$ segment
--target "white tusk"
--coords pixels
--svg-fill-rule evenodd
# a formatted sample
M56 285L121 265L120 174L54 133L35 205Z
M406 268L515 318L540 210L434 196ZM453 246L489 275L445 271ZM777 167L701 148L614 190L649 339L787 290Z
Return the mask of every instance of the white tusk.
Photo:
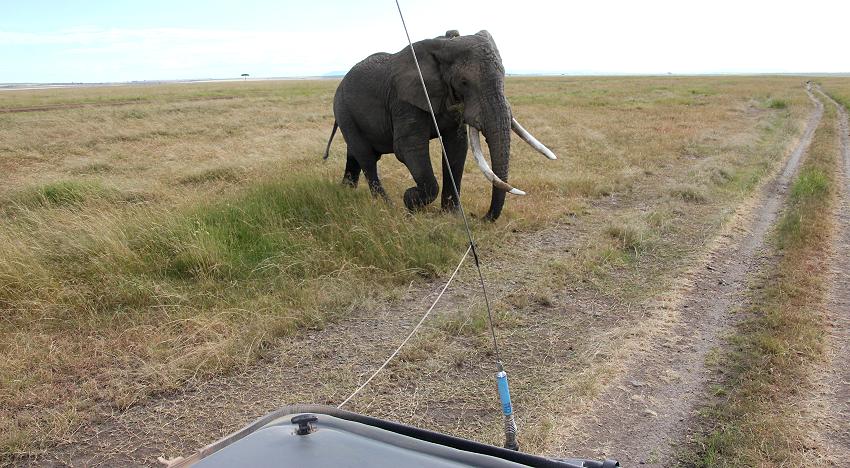
M496 187L516 195L526 195L526 192L513 187L499 178L492 170L485 159L481 146L479 131L470 125L469 130L469 141L476 162L486 178Z
M550 160L556 160L557 156L520 125L518 121L514 118L512 118L512 129L525 141L532 147Z

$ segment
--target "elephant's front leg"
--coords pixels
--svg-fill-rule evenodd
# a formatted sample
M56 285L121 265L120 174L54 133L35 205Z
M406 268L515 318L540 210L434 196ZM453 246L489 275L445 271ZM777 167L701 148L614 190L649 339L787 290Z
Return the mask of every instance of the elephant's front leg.
M467 133L466 126L462 125L456 132L448 132L443 137L448 163L441 156L443 173L443 185L441 197L441 209L448 211L454 211L458 209L459 203L452 185L452 176L456 187L458 196L460 194L463 171L468 149Z
M406 189L403 197L405 205L411 211L424 207L435 200L439 191L439 187L433 171L429 154L428 135L420 132L415 134L409 134L396 138L394 145L394 150L396 154L407 166L417 186Z

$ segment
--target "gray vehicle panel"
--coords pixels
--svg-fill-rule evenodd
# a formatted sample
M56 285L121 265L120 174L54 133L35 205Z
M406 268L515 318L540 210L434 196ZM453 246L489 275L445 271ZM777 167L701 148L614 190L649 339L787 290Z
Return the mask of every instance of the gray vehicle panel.
M363 424L316 413L317 422L313 423L314 432L300 436L296 432L298 427L290 422L294 414L277 418L251 434L209 455L193 466L210 468L241 466L264 467L277 467L296 466L308 468L313 467L389 467L412 466L446 467L469 466L514 467L524 466L513 462L486 455L468 452L428 442Z

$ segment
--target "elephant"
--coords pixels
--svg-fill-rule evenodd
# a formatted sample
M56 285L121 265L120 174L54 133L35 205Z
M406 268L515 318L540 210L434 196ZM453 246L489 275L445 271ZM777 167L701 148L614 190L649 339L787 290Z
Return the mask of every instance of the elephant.
M504 92L505 72L498 49L490 33L484 29L473 35L461 36L454 29L442 36L413 43L447 157L442 159L443 183L441 208L452 212L458 209L461 180L469 143L478 166L492 185L491 203L484 219L494 221L501 215L507 191L522 196L524 192L508 184L511 129L547 159L556 160L556 155L522 127L513 116ZM408 168L416 184L404 192L403 201L408 210L415 211L436 200L439 189L429 155L429 141L438 136L410 46L396 53L375 53L355 65L341 80L333 101L334 123L324 156L327 160L335 133L339 127L347 146L346 162L342 183L356 188L362 170L373 196L387 197L378 175L377 163L382 155L392 153ZM482 152L479 131L484 135L490 152L493 170L488 164ZM452 177L457 188L457 195L452 187Z

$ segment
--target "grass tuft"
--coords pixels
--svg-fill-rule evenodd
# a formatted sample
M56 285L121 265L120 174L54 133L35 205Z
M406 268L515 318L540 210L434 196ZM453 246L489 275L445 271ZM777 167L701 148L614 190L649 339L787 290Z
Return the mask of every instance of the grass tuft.
M638 256L646 250L648 246L648 235L646 231L632 224L620 224L618 225L611 225L607 227L605 231L608 236L615 241L616 248L624 252L631 253Z
M102 174L111 172L114 168L112 165L104 162L94 162L92 163L86 164L73 169L71 172L75 174L79 174L83 175L88 174Z
M770 98L767 102L766 106L771 109L786 109L788 106L788 101L784 99Z
M105 187L99 183L90 181L64 180L26 189L12 194L7 200L9 204L22 208L43 208L79 206L90 200L101 199L116 199L117 191Z
M690 185L681 185L671 189L670 192L671 196L682 200L689 203L702 204L708 202L708 198L701 189Z

